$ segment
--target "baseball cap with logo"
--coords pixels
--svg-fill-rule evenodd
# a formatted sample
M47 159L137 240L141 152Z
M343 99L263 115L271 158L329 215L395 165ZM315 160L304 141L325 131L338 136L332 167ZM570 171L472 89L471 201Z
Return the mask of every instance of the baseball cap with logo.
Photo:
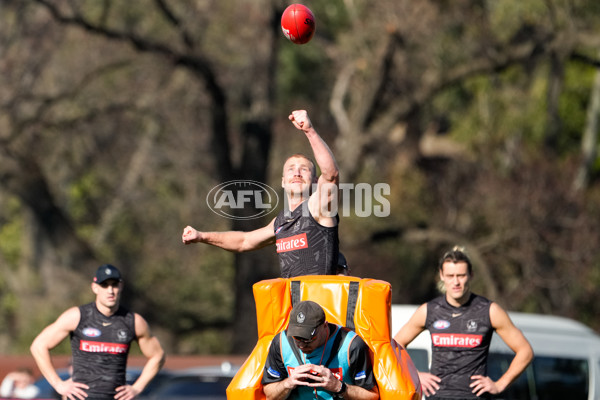
M290 317L287 332L287 336L297 337L309 340L314 336L317 328L325 322L325 313L320 305L312 301L303 301L294 306L290 313Z
M114 279L118 281L122 281L121 275L118 269L114 266L110 264L102 264L97 270L93 280L95 283L100 284L105 281L110 279Z

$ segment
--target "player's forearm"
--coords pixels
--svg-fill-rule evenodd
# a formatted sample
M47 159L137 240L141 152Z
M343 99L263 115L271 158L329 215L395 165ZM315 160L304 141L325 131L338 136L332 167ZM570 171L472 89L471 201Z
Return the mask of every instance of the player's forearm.
M347 390L343 397L346 400L375 400L379 398L377 386L370 390L365 389L361 387L353 385L347 385Z
M202 235L200 239L200 242L204 243L224 249L233 252L241 252L246 251L244 248L245 243L244 238L244 232L238 231L227 231L225 232L202 232Z
M161 351L160 353L155 355L148 360L145 365L140 375L136 381L132 385L138 393L142 392L150 382L158 373L163 366L165 361L165 354Z
M339 169L332 152L328 146L316 131L316 130L312 127L305 132L314 154L315 160L321 172L321 176L325 178L328 181L337 183L339 178Z
M293 389L288 386L290 386L287 382L289 378L286 378L285 380L278 382L268 384L263 386L263 390L267 399L268 400L283 400L287 398Z
M32 355L41 373L52 387L56 389L56 385L62 381L60 377L57 373L55 368L52 363L49 351L45 349L38 344L34 341L30 349Z
M499 392L503 392L527 367L533 358L533 352L529 349L524 349L523 351L517 352L510 365L506 372L495 382L497 389L498 387Z
M201 242L215 246L233 252L243 252L255 250L262 248L270 244L274 243L274 234L269 230L264 230L268 228L264 228L259 230L248 232L237 231L215 232L203 232L202 235Z

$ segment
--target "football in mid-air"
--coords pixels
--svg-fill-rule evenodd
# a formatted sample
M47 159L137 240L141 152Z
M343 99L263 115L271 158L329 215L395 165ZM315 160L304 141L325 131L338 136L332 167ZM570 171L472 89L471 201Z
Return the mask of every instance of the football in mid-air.
M311 40L315 32L315 28L316 28L314 15L309 8L301 4L292 4L285 9L282 15L281 22L282 30L287 39L296 44L305 44Z

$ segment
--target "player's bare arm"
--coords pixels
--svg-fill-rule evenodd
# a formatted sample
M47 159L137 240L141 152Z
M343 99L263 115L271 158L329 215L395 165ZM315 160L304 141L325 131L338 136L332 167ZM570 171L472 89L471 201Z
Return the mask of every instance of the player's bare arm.
M337 205L339 178L339 169L332 151L314 128L305 110L297 110L292 112L289 118L296 128L303 131L309 141L317 164L321 172L317 182L317 187L315 191L311 196L309 200L309 209L311 213L320 224L326 226L336 226L335 214L337 211Z
M493 301L490 307L490 319L492 326L501 338L515 353L514 357L506 372L495 382L488 377L479 375L473 376L471 386L475 394L480 395L487 392L493 394L501 393L522 373L533 359L533 351L529 343L522 333L513 323L505 310Z
M136 313L135 316L135 323L136 337L141 351L147 360L138 379L131 385L125 385L116 388L116 392L115 399L120 400L129 400L133 399L143 391L148 384L158 373L164 364L165 360L165 353L157 338L152 335L148 324L143 317Z
M61 314L56 321L48 326L35 338L30 347L31 353L40 371L52 387L60 394L69 399L85 399L87 396L85 390L90 387L82 383L74 382L70 379L63 381L57 373L51 359L50 351L67 338L70 332L76 329L80 319L80 312L78 307L72 307Z
M263 390L265 394L267 400L283 400L287 398L292 390L296 387L292 380L291 376L281 381L270 383L263 386Z
M425 326L427 314L427 304L422 304L415 312L404 326L397 333L394 338L398 344L405 347L416 338L419 334L425 330ZM439 388L440 378L428 372L418 372L419 378L423 391L427 397L436 393Z
M275 243L274 224L275 218L269 224L261 228L249 232L237 231L213 232L201 232L190 226L183 229L182 240L183 244L198 243L203 243L211 245L233 252L243 252L260 249Z
M427 314L427 305L422 303L415 312L403 327L398 331L394 337L395 341L402 346L405 347L415 339L419 334L425 330L425 326Z

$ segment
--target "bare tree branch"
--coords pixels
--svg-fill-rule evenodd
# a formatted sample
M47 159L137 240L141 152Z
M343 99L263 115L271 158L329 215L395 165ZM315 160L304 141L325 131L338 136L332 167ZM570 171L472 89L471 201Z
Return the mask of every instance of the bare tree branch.
M233 174L233 169L230 151L230 145L227 134L228 130L226 107L226 95L222 88L219 84L210 63L201 56L181 53L177 51L172 47L158 42L154 42L130 32L124 32L96 25L87 20L82 15L66 16L49 0L34 0L48 9L54 18L61 23L80 27L91 33L103 36L109 39L130 43L139 51L157 54L171 60L173 64L187 68L203 81L212 101L212 131L211 135L217 170L221 175L221 180L230 180Z

